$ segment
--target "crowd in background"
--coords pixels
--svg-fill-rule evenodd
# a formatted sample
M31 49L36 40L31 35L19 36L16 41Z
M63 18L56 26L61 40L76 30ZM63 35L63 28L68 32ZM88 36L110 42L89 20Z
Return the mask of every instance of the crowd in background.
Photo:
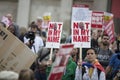
M67 63L66 69L63 75L62 80L120 80L120 33L115 33L115 41L111 43L110 42L110 36L107 35L103 30L99 29L94 29L92 30L91 31L91 48L88 49L84 48L82 50L82 57L83 61L81 63L79 60L79 48L74 48L72 51L68 60L68 65ZM11 71L0 71L0 80L43 80L47 80L48 77L52 66L54 63L57 53L60 50L56 48L53 51L53 59L51 60L49 60L50 49L46 48L45 49L47 33L47 28L48 27L44 26L44 22L42 17L37 17L35 21L31 22L28 28L23 27L19 27L13 20L12 14L11 14L4 15L8 18L9 22L9 24L7 25L2 21L1 20L0 25L6 28L17 37L25 44L36 54L38 55L37 59L35 61L31 66L30 69L24 69L19 73L18 73ZM61 39L61 43L71 43L71 34L64 39ZM82 74L81 72L82 70ZM96 76L97 74L97 78Z

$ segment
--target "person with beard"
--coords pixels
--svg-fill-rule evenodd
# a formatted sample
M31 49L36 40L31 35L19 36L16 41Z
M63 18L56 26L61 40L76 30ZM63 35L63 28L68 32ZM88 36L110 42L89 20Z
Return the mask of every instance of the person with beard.
M110 42L109 44L110 40L109 42L109 38L108 34L103 34L101 37L101 44L99 48L97 48L97 54L98 52L97 58L102 66L105 68L106 68L109 62L109 60L113 53L109 48Z

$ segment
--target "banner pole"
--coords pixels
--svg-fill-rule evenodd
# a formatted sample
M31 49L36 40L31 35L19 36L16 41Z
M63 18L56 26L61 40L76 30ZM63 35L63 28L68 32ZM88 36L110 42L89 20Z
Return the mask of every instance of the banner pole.
M49 61L50 60L52 60L52 56L53 48L51 48L50 55Z
M80 50L79 57L81 63L82 61L82 48L80 48Z
M80 48L79 58L80 60L79 59L81 66L79 66L79 68L82 74L82 48ZM82 80L82 75L81 73L79 77L80 79L81 80Z

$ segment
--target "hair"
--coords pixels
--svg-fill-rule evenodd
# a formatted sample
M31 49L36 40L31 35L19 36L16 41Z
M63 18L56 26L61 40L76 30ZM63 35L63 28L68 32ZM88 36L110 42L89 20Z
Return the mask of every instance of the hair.
M0 71L0 80L18 80L18 75L19 77L18 73L14 72L15 71L11 71L3 70L5 71Z
M31 24L30 27L31 28L37 28L39 27L35 24Z
M105 33L100 37L103 38L104 36L108 36L109 38L109 35Z
M18 80L34 80L34 74L32 70L30 69L22 69L19 74L19 76Z
M91 48L89 48L85 51L87 52L88 50L92 50L96 53L94 54L98 54L96 50L97 49Z
M6 24L4 22L0 22L0 26L2 26L6 28Z

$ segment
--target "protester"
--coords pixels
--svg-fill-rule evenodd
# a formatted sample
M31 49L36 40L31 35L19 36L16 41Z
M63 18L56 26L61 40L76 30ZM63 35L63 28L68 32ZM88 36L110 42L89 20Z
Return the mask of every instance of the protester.
M6 29L9 31L13 34L15 35L15 29L13 25L11 25Z
M104 69L97 59L97 54L95 50L96 49L90 48L86 51L86 62L81 63L83 62L78 62L78 67L77 65L76 71L75 80L106 80L105 77L105 73Z
M54 48L56 49L53 49L53 56L52 60L48 60L47 65L46 71L47 77L47 79L49 75L51 70L52 64L54 64L56 57L58 54L59 49L58 48Z
M38 53L39 48L43 46L44 46L43 40L42 39L39 35L39 33L37 33L37 25L35 24L31 24L30 27L30 31L27 32L24 37L24 42L34 53Z
M74 48L71 53L71 55L73 59L73 61L77 63L79 58L79 48Z
M50 50L47 48L43 47L39 49L38 53L38 57L35 62L35 72L34 70L36 80L47 80L46 67L47 69L47 63L49 59Z
M0 26L2 26L6 28L6 24L2 22L0 22Z
M20 33L19 32L19 26L13 21L13 17L12 14L9 13L5 16L8 18L9 22L9 26L7 27L10 27L12 25L14 27L15 31L14 32L15 36L19 37Z
M120 32L117 36L117 51L120 51Z
M108 76L112 79L115 78L115 77L120 79L120 75L116 75L119 74L120 74L120 53L116 53L114 54L113 54L110 60L109 64L106 69L106 75L111 74L111 75Z
M75 78L75 71L77 66L75 62L73 60L71 56L70 56L68 60L68 62L65 69L64 73L62 77L62 80L74 80Z
M28 30L24 27L21 27L20 30L20 34L19 39L23 42L24 42L24 38L25 34L27 31Z
M107 34L103 34L101 37L101 42L100 47L96 49L98 54L97 57L97 58L103 67L106 68L107 64L108 66L109 60L110 58L113 53L109 48L110 44L109 37Z
M14 72L15 71L11 71L3 70L5 71L0 71L0 80L18 80L18 75L19 77L18 73Z
M98 48L98 41L97 30L93 30L92 32L91 45L92 48Z
M71 51L69 58L68 59L68 63L67 61L66 67L63 73L65 74L62 75L62 79L60 80L74 80L75 76L75 72L77 65L75 61L74 61L72 57L72 53ZM51 70L52 66L54 63L51 63L51 61L50 61L51 65L47 67L47 71L46 69L47 73L47 77L48 76ZM64 62L66 58L65 54L63 57L62 55L62 59L59 65L62 66L66 65L64 63ZM56 59L58 54L59 56L59 53L57 53L58 51L57 49L57 52L55 53L56 55Z
M30 69L22 69L19 74L19 76L18 80L35 80L33 71Z
M43 40L44 44L45 47L46 38L47 34L47 26L44 25L44 22L42 17L38 16L36 22L36 23L38 27L38 31Z

